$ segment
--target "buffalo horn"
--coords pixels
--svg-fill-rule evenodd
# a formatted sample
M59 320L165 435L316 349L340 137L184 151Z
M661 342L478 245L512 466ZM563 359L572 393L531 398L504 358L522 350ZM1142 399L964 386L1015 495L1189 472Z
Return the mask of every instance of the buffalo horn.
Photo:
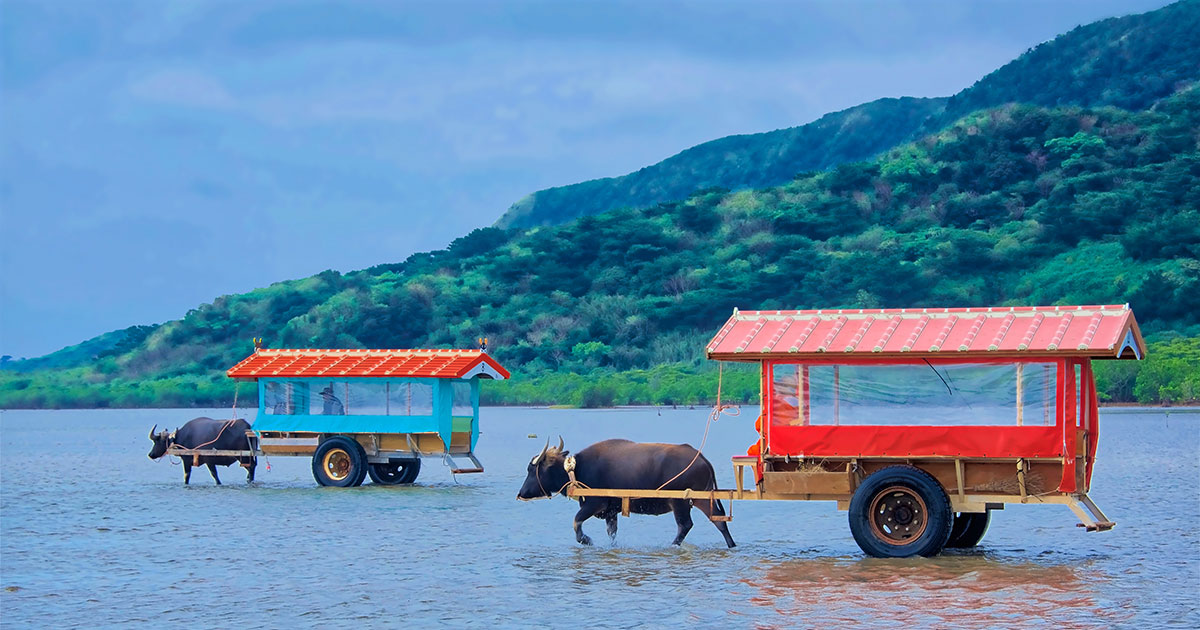
M533 461L534 464L538 464L545 456L549 446L549 438L547 438L547 443L537 457Z
M558 447L558 451L560 452L564 449L564 444L563 439L560 434L560 443Z
M149 439L154 440L155 438L155 431L157 427L157 424L155 424L151 431L149 435Z

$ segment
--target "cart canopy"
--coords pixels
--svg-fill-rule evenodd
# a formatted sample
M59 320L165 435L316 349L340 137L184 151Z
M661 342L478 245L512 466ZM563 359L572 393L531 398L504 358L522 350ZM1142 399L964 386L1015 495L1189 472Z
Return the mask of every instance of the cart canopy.
M1145 343L1129 305L1089 306L805 310L789 311L735 311L705 349L708 359L738 361L784 360L789 361L848 361L941 358L969 361L997 358L1041 357L1111 359L1141 359L1145 353Z
M481 350L401 349L394 350L356 349L260 349L227 371L227 376L234 378L309 378L313 377L364 378L423 378L468 379L475 377L503 380L510 378L510 373L491 357Z

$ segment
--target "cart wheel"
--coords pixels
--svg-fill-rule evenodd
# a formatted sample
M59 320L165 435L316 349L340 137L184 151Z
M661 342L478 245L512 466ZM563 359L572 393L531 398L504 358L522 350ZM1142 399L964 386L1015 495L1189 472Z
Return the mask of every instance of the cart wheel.
M367 472L374 483L384 485L393 485L413 483L419 474L421 463L421 459L412 459L410 460L391 460L387 463L379 464L370 464Z
M971 548L977 546L986 532L990 521L990 510L980 513L955 513L950 538L945 547L950 548Z
M367 462L364 450L355 440L346 436L335 436L326 440L319 445L313 456L312 468L315 479L321 486L351 487L360 485L366 476Z
M942 486L927 472L912 466L892 466L880 470L869 476L856 491L851 500L849 512L850 530L861 549L871 556L888 558L937 555L943 548L949 539L953 517L949 500Z

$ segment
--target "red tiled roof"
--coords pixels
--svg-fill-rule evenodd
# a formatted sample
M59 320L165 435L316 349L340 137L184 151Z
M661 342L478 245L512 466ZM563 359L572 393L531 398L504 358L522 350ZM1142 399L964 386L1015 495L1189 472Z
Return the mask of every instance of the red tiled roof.
M839 356L892 358L1014 356L1081 356L1097 358L1142 358L1146 346L1129 305L1094 306L873 309L782 311L736 311L706 347L708 359L754 361L766 358L821 358L829 360Z
M511 374L485 352L474 350L402 349L398 350L318 349L260 349L228 370L226 375L232 378L282 377L389 377L460 378L474 371L481 364L485 364L506 380Z

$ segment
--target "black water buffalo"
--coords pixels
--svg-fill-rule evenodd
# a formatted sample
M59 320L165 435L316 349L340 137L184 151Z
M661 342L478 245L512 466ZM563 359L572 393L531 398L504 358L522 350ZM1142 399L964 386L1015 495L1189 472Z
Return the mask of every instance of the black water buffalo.
M218 450L251 450L246 432L251 427L244 419L218 420L206 417L198 417L188 422L172 434L165 430L156 434L157 424L151 431L149 437L154 444L148 456L153 460L160 459L173 444L185 448L200 448ZM193 465L206 464L217 485L221 484L215 466L228 466L236 462L248 470L247 482L253 482L256 465L256 457L212 456L182 456L185 485L189 483Z
M650 443L637 443L622 439L612 439L593 444L573 456L576 481L593 488L668 490L708 490L716 488L715 472L711 464L691 446ZM564 451L561 436L558 448L547 446L529 463L527 477L516 497L521 500L531 500L566 493L569 476L565 465L570 451ZM679 530L673 544L680 545L693 525L690 512L693 505L710 518L726 514L721 501L677 499L633 499L630 503L631 513L658 515L673 511ZM574 529L578 543L589 545L592 539L582 532L582 523L592 516L606 520L608 535L615 537L621 506L621 499L604 497L585 497L580 500L580 508L574 519ZM724 521L713 521L730 548L736 546Z

